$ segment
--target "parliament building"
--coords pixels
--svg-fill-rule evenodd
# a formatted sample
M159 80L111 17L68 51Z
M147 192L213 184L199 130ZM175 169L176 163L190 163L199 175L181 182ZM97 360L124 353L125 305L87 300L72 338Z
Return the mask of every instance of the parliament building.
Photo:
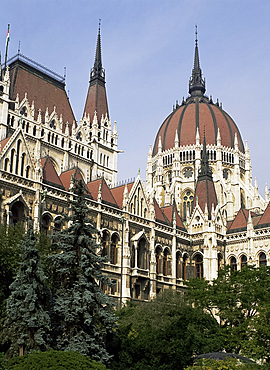
M142 181L139 173L134 181L117 186L118 131L116 122L111 121L107 102L105 72L102 65L100 28L99 27L94 65L90 73L90 81L84 111L80 120L76 120L65 89L65 79L59 75L19 53L1 68L0 81L0 221L9 225L33 220L35 230L44 231L49 235L65 226L64 217L68 212L68 203L74 179L81 179L89 191L87 197L90 218L98 231L98 253L109 256L103 271L116 283L112 288L103 287L115 299L117 306L129 300L150 300L160 291L167 289L183 290L185 280L194 277L213 280L221 267L228 264L234 269L240 269L246 265L270 265L270 216L269 193L266 186L264 198L259 194L257 182L252 180L251 158L247 142L244 143L237 125L219 102L206 95L206 88L199 59L198 41L196 35L194 62L189 84L188 97L176 105L157 131L154 143L145 154L146 166L146 181Z

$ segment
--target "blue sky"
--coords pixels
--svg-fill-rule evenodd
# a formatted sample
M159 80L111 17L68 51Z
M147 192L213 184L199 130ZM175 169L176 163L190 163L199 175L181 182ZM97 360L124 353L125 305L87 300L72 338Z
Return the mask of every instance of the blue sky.
M2 2L0 16L0 46L3 61L7 24L10 23L9 58L17 53L19 40L21 44L21 53L62 75L66 66L67 72L66 82L72 107L78 121L81 117L87 93L90 69L93 65L97 35L98 21L101 17L102 49L103 65L106 71L107 90L111 120L117 120L119 137L119 149L125 150L123 154L119 154L118 181L135 177L139 168L144 179L149 144L153 144L159 126L171 111L175 101L187 96L188 82L193 64L194 50L194 25L198 23L198 35L201 66L206 80L207 95L211 95L223 103L223 109L229 113L238 125L244 141L248 140L252 160L253 180L257 177L260 193L264 195L265 182L270 186L270 123L269 106L270 76L269 72L270 60L270 1L232 0L92 0L11 0Z

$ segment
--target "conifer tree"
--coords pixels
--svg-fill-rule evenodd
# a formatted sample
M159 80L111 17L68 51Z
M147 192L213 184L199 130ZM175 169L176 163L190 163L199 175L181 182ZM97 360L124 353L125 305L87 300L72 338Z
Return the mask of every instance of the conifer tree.
M88 217L89 211L86 202L86 190L82 181L74 181L73 189L74 199L70 201L71 213L68 217L69 227L63 230L58 236L58 253L49 257L54 269L53 285L55 289L54 294L54 323L58 323L54 329L56 350L76 351L89 356L93 359L104 363L108 363L109 357L106 347L106 339L115 326L115 319L112 302L101 288L102 284L110 285L109 279L102 274L102 267L106 259L96 253L97 247L95 239L96 230L91 223Z
M50 324L50 318L47 309L49 298L49 292L46 283L46 278L41 265L39 253L36 247L36 238L31 226L27 233L19 245L21 252L21 259L20 266L14 281L10 286L11 293L7 301L7 317L4 324L3 337L10 343L9 354L14 355L29 353L38 350L44 351L48 348Z

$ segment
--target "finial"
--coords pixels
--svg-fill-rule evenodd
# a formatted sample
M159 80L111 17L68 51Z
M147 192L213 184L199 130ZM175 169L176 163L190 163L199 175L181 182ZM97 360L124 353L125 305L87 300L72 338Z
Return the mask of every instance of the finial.
M101 21L100 17L99 20L99 32L100 34Z
M18 49L18 56L20 53L20 42L19 40Z
M197 24L195 24L195 43L197 47L198 41L198 37L197 39L198 33L197 28Z

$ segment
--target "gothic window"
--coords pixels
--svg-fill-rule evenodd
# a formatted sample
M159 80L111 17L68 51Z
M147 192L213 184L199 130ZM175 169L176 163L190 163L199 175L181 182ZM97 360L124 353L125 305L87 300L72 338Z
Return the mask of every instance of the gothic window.
M29 178L30 168L30 166L27 166L26 169L26 176L25 174L26 178Z
M140 239L140 240L138 244L137 253L137 267L142 269L146 269L147 267L147 256L146 245L146 241L144 238Z
M52 217L48 214L46 214L42 216L41 223L41 228L43 232L47 235L50 233L50 229Z
M50 142L51 138L51 133L49 131L48 136L48 142Z
M87 154L87 159L89 159L90 153L88 149Z
M51 142L54 143L54 133L52 133L52 135Z
M64 148L64 138L62 138L61 143L61 147Z
M177 252L176 255L176 279L179 279L181 275L181 257L180 252Z
M58 135L56 135L55 140L55 145L59 144L58 143Z
M203 256L201 254L197 254L194 259L195 263L195 277L198 278L203 278Z
M13 149L11 150L10 165L10 171L12 174L13 170L14 159L15 153L15 149Z
M54 221L54 230L57 231L61 231L63 227L63 218L61 216L57 216Z
M14 125L14 116L12 116L11 121L11 127L15 126Z
M241 268L242 271L242 267L243 268L247 266L247 259L246 255L242 255L240 260Z
M108 232L109 231L104 230L102 234L102 256L109 256L109 244L110 236Z
M236 271L237 269L237 262L235 257L231 257L230 259L230 263L231 271Z
M49 128L56 129L55 120L53 119L50 123L49 125L51 127Z
M135 266L135 249L134 245L132 245L131 250L131 263L130 261L131 265L131 268L134 268Z
M161 249L160 247L156 247L155 255L156 259L156 272L157 274L161 274L162 272L162 262Z
M27 116L27 110L25 106L23 106L20 111L20 115L23 116Z
M80 133L79 131L76 137L77 140L81 141L82 139L81 131Z
M24 153L23 152L21 159L21 165L20 176L23 176L24 171L25 159L26 154Z
M9 158L5 158L4 167L4 171L7 171L9 163Z
M117 258L118 258L117 254L118 250L118 246L119 238L117 234L113 234L111 240L111 252L110 259L112 264L117 264Z
M41 137L45 136L44 135L44 129L42 129L41 132Z
M24 131L25 127L25 120L23 120L22 123L22 128Z
M21 140L18 140L17 143L16 163L15 169L15 173L18 174L19 161L20 157L20 152Z
M261 252L259 256L259 267L264 266L262 265L267 265L267 261L266 254L263 252Z
M165 276L170 275L170 261L169 259L170 253L167 247L164 251L163 262L163 275Z
M187 278L186 272L187 262L188 257L186 253L183 257L182 270L182 276L183 280L186 280Z
M36 136L36 126L34 124L33 131L33 136Z
M186 168L184 171L184 177L188 179L192 177L193 173L193 172L192 168Z
M226 181L228 179L228 175L229 175L228 169L223 169L223 177Z
M29 122L27 122L26 125L26 133L30 132L29 131Z
M10 212L10 224L11 224L15 225L16 223L24 221L24 204L20 201L16 201L12 206Z
M182 212L183 216L183 219L186 220L187 214L188 211L190 216L192 210L194 198L194 195L192 191L190 190L186 190L183 195L182 198L182 202L183 208Z
M222 267L222 262L223 258L221 253L218 253L218 269L219 271Z

